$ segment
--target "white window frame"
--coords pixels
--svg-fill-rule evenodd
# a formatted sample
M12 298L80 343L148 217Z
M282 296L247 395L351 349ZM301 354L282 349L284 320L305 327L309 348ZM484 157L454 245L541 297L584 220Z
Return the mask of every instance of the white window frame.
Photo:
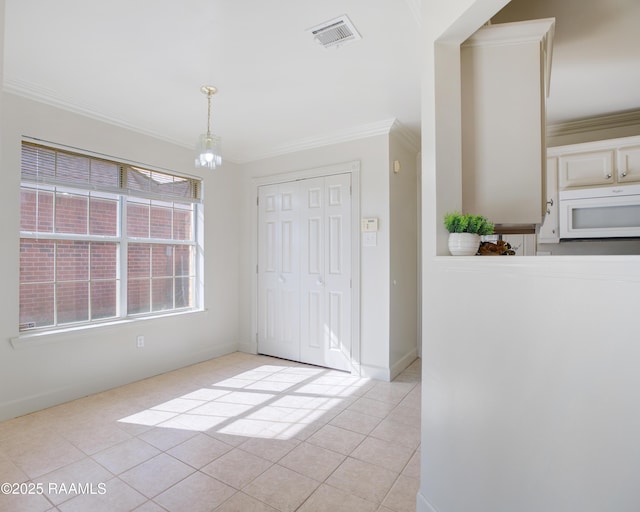
M103 193L118 202L117 211L117 235L98 235L28 231L20 231L20 238L58 241L63 240L73 240L91 242L115 242L118 246L118 256L116 276L117 287L116 306L116 316L103 319L91 320L58 324L56 309L54 313L54 325L23 329L18 337L11 340L15 348L19 348L21 339L73 330L90 328L143 319L148 319L187 313L199 312L203 310L203 274L204 270L203 227L204 207L202 199L202 179L167 170L125 161L111 157L30 138L23 138L22 145L36 145L51 151L68 153L82 157L104 160L123 167L130 167L138 171L164 174L189 181L195 190L193 198L166 197L123 187L118 190L107 188L80 186L76 187L69 183L55 183L21 178L20 188L29 187L35 190L46 190L85 194L89 192ZM192 246L192 260L193 270L188 277L193 280L192 306L154 311L151 302L149 312L128 314L127 292L128 288L128 243L155 244L173 247L183 245ZM191 240L179 240L159 238L130 237L126 232L127 220L127 199L133 197L150 201L150 206L154 203L192 203L192 226L193 235ZM175 286L175 264L172 278ZM54 277L54 286L58 277Z

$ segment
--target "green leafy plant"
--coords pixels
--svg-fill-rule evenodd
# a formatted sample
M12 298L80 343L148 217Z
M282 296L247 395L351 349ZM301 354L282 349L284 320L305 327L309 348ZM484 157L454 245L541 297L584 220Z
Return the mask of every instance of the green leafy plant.
M451 233L460 233L464 232L482 235L488 235L494 233L494 224L485 217L481 215L465 214L456 211L452 212L446 213L444 217L444 224L446 229Z

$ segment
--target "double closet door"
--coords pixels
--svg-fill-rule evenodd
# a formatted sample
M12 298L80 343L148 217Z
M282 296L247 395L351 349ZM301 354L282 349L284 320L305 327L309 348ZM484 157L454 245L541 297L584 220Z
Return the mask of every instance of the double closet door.
M351 369L351 174L338 174L258 187L258 351L264 354L347 371Z

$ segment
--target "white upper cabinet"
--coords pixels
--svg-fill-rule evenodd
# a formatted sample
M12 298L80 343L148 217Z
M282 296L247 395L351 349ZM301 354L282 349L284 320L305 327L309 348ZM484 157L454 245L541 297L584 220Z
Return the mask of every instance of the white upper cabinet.
M546 19L490 25L480 29L461 46L462 108L462 205L464 212L484 215L497 224L539 224L542 220L546 204L545 176L546 158L546 98L550 73L551 51L555 19Z
M636 182L640 181L640 136L633 139L635 143L617 148L617 179L619 183L632 182Z
M549 156L558 156L558 181L559 189L577 188L594 186L621 185L628 183L640 182L640 136L604 140L549 148Z
M570 187L575 187L593 185L602 185L613 184L614 180L614 169L615 150L609 149L604 150L583 152L561 156L559 159L559 185L562 189Z

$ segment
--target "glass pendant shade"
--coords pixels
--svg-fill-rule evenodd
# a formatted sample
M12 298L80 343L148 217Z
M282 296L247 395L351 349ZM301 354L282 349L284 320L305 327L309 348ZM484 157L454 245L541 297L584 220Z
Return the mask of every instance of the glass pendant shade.
M211 96L217 92L217 87L209 85L201 86L201 92L207 95L207 102L208 106L207 115L207 132L199 136L196 146L196 154L195 163L196 167L205 167L211 169L215 169L222 164L221 150L220 152L221 141L220 137L211 133Z
M204 167L214 170L222 164L221 150L220 152L221 138L212 134L201 134L198 139L196 147L196 156L195 163L196 167Z

